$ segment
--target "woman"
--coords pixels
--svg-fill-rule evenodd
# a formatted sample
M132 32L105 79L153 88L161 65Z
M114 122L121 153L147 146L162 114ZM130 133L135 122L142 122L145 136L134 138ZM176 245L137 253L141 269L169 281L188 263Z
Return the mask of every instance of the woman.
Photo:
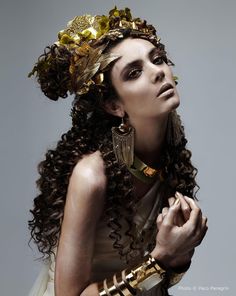
M129 9L119 10L115 7L107 16L88 16L76 17L70 22L65 30L59 32L58 41L50 47L46 48L44 53L39 59L30 75L35 74L44 94L54 100L67 97L68 93L75 94L71 115L73 124L71 129L63 135L55 150L49 150L46 154L46 159L39 164L40 179L36 182L41 193L34 199L33 218L29 223L32 237L37 244L39 251L46 257L48 264L46 270L32 290L31 295L125 295L168 295L168 288L177 283L190 266L195 247L200 244L207 230L207 218L203 216L199 207L194 200L196 186L195 176L197 171L191 163L191 152L185 148L187 142L180 119L175 110L179 104L179 97L176 87L176 79L173 75L170 66L174 64L169 60L154 27L137 18L133 19Z

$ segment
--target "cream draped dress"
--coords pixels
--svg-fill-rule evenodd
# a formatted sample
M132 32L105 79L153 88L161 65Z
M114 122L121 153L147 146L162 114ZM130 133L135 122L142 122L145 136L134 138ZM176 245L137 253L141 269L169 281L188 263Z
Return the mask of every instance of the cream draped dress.
M119 253L112 246L113 241L109 237L110 229L102 219L96 228L96 236L92 269L92 282L96 282L104 280L106 278L111 278L113 274L126 268L127 266L117 253ZM159 194L159 186L161 186L161 182L157 180L143 197L139 200L136 214L134 220L137 225L140 232L143 230L148 229L155 219L161 205L161 202ZM41 271L36 280L28 296L54 296L54 281L55 261L54 256L51 256L50 261L44 264ZM141 295L163 295L161 291L157 287ZM123 235L124 238L121 242L123 246L127 246L129 242L129 238Z

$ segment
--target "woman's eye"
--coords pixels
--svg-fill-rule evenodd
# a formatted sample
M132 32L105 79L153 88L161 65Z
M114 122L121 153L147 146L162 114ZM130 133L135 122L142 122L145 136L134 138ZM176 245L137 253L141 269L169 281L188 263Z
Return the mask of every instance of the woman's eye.
M155 57L153 59L153 64L158 65L162 64L164 62L164 58L159 56Z
M141 70L139 69L135 69L131 70L128 74L128 77L126 78L130 79L134 79L139 77L141 73Z

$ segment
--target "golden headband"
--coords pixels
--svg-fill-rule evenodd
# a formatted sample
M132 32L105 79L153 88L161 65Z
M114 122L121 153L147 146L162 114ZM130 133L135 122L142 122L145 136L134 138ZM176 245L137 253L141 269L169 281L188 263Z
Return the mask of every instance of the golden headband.
M97 89L104 87L103 78L103 74L108 68L110 64L119 58L119 56L104 52L109 43L123 38L126 36L133 36L139 38L144 38L158 45L160 39L156 34L155 28L144 20L137 18L132 18L132 16L129 8L125 8L124 10L118 10L116 7L110 11L108 16L102 15L93 16L89 15L78 16L76 17L68 23L66 28L58 33L58 41L53 45L59 49L64 48L70 53L69 75L72 77L68 82L67 88L70 93L75 93L80 96L87 93L94 87ZM52 60L49 55L49 58L41 60L39 59L29 76L36 74L39 78L40 71L49 68Z

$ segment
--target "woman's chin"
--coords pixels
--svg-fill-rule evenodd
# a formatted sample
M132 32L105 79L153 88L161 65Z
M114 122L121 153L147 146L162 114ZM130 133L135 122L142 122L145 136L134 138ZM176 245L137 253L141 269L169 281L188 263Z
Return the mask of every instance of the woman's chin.
M173 109L177 109L178 108L180 104L180 100L178 100L180 99L176 100L175 104L173 105Z
M178 95L176 95L168 99L168 104L169 102L168 107L168 111L170 112L178 108L180 104L180 100Z

